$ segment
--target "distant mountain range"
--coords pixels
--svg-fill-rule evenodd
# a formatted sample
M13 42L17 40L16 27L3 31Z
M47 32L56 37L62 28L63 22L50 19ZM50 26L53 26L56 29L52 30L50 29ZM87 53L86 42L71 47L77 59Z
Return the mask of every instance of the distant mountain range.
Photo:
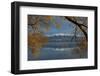
M74 34L70 34L62 33L56 33L58 34L53 34L45 35L48 37L48 41L51 42L78 42L85 36L77 35L75 38Z
M48 34L45 36L49 37L58 36L74 36L74 34L62 33L59 33L55 34ZM77 37L84 37L81 35L77 35Z

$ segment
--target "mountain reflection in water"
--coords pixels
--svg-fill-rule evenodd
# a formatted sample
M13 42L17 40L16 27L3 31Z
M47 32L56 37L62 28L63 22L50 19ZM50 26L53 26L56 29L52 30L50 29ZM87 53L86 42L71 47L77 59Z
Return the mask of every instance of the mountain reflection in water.
M79 40L75 40L71 41L70 38L71 40L71 36L69 37L70 36L62 37L56 37L52 36L54 37L49 37L49 41L44 47L40 49L40 53L38 57L34 57L32 54L32 50L31 52L32 49L30 48L28 48L28 58L29 62L31 60L49 60L64 59L76 59L83 58L87 58L87 47L85 50L81 50L83 51L80 57L80 53L78 52L76 51L78 50L74 50L75 48L79 49L80 48L76 45L78 44L80 39L82 39L82 37L78 37L77 39Z

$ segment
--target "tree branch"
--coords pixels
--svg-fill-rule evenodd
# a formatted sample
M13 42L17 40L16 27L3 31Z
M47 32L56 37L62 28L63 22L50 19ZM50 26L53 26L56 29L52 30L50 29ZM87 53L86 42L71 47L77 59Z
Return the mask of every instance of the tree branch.
M88 27L82 24L80 24L68 17L65 17L66 19L78 26L85 36L87 41L88 37L87 39L87 32L81 27L83 26Z

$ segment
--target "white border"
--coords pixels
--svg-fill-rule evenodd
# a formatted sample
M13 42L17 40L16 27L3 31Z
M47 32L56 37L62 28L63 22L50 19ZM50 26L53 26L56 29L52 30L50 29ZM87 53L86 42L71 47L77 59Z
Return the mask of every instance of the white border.
M38 69L54 68L69 67L73 67L88 66L93 66L94 64L94 11L90 10L84 10L64 9L51 8L35 7L29 7L21 6L20 9L20 70ZM88 17L88 59L73 59L57 60L53 60L37 61L27 61L27 56L28 58L27 53L27 16L28 14L43 15L54 15L58 16L56 15L61 16L84 16Z

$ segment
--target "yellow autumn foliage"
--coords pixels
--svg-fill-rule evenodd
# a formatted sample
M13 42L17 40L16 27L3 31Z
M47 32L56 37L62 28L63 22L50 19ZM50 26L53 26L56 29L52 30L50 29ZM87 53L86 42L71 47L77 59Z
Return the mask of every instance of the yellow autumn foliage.
M60 29L61 27L61 25L57 23L55 23L57 29Z
M81 50L83 49L83 50L87 48L88 45L86 39L83 39L83 41L82 39L78 45Z
M83 53L87 51L88 44L85 38L81 40L80 43L76 44L79 46L76 48L72 50L75 51L75 52L80 54L80 58L81 57Z
M49 20L53 17L51 16L46 16L46 19Z
M48 38L43 35L44 34L38 33L29 33L28 38L28 46L32 48L32 51L33 55L37 56L37 55L39 52L40 48L44 46L48 41Z

